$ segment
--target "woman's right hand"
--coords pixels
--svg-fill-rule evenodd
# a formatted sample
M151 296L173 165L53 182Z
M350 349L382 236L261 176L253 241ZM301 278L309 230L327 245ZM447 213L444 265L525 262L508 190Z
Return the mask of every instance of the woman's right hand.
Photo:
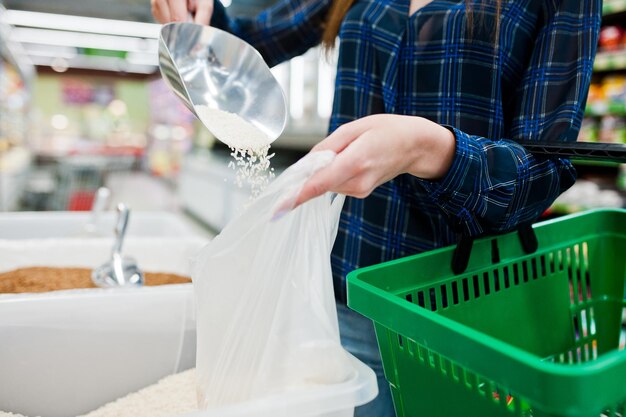
M153 15L157 21L161 23L193 21L195 23L205 25L209 24L213 12L214 0L150 0Z

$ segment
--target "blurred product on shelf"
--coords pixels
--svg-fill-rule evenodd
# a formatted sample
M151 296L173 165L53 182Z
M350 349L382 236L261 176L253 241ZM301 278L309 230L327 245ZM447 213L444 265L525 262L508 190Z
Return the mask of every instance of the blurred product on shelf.
M626 143L626 75L610 75L603 78L600 82L596 82L591 85L588 97L586 115L582 125L579 140L589 142L620 143Z
M52 204L52 208L56 210L87 211L91 209L97 190L105 184L106 175L110 172L131 171L135 162L133 157L124 158L117 156L110 157L103 155L92 155L90 156L72 156L63 158L59 160L57 172L57 184Z
M77 76L69 73L55 75L41 74L34 86L34 104L37 110L36 119L37 131L32 142L33 151L38 155L46 157L61 157L73 154L119 154L126 155L130 153L141 156L146 145L146 131L150 120L146 106L148 98L145 83L140 80L100 75Z
M599 124L597 118L589 117L585 117L582 122L578 140L585 142L598 142L599 134Z
M626 144L626 72L626 24L623 17L626 16L626 0L605 0L603 4L604 21L599 40L598 51L594 65L594 74L589 91L586 110L579 136L579 141L615 144ZM575 163L579 172L579 178L573 187L564 193L555 202L547 214L560 214L576 212L582 210L603 207L626 207L626 164L600 163L580 161Z
M602 96L606 103L606 111L623 115L626 114L626 76L622 75L614 75L603 78L601 85L602 91Z
M31 155L27 147L31 120L30 115L31 88L35 75L35 68L25 56L20 45L9 40L11 28L0 19L0 211L15 210L18 206L20 191L23 186L25 175L31 164ZM0 4L0 15L5 11Z
M195 117L169 89L162 80L159 79L148 83L147 89L148 93L148 106L149 116L148 139L146 154L146 169L154 175L170 179L176 178L179 172L183 156L189 152L193 145L193 139L195 132L203 129L199 128L200 124L196 122Z
M626 114L626 76L622 75L612 75L604 77L600 82L592 83L589 91L587 107L587 113L593 115L603 115L607 113Z
M30 152L26 149L21 147L14 147L6 151L0 151L0 211L9 211L16 210L19 205L20 194L30 166L31 160Z
M622 12L626 11L626 0L604 0L603 5L603 13L605 16Z
M603 3L603 26L600 33L597 56L594 65L595 72L605 72L626 69L626 22L624 18L626 15L626 0L605 0Z
M626 124L623 116L607 115L601 118L598 138L599 142L610 143L626 143Z
M579 179L570 189L565 192L556 200L551 208L551 212L566 213L572 213L584 210L596 208L621 208L626 206L626 199L623 193L618 190L604 187L593 181L584 179Z
M145 81L140 79L98 74L75 74L69 72L61 74L42 73L33 84L33 100L34 116L30 121L32 127L28 145L36 165L26 170L13 209L32 210L59 210L82 211L91 209L95 192L105 181L108 173L115 171L128 172L140 167L146 145L146 132L150 121L147 106L148 95Z
M623 48L626 44L626 33L621 26L604 26L600 32L599 41L599 45L600 49L605 50L617 50Z

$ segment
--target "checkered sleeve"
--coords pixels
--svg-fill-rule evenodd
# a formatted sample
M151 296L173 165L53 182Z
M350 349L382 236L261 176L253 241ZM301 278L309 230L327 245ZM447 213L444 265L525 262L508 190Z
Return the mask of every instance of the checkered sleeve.
M322 33L322 28L331 0L281 0L254 18L230 18L220 1L216 0L214 12L211 22L212 26L228 31L248 42L259 51L269 66L273 66L303 53L320 42Z
M558 0L544 2L544 23L538 34L524 77L516 93L512 122L507 139L474 136L450 127L456 137L456 152L450 171L439 181L418 180L456 228L462 233L474 236L508 231L520 224L534 221L550 206L557 196L572 185L576 178L575 169L568 160L557 158L541 158L532 155L515 141L520 140L549 141L576 141L581 124L597 45L601 16L601 0Z

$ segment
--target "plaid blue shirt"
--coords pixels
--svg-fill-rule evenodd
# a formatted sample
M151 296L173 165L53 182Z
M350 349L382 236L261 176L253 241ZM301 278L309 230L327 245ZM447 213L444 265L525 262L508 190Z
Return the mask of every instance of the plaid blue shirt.
M601 18L601 0L509 0L503 2L499 35L496 43L495 9L490 1L475 7L475 22L472 33L468 33L465 0L435 0L409 17L409 0L357 0L346 16L340 30L338 69L330 131L345 123L374 113L390 113L421 116L450 127L456 137L456 155L448 174L439 181L427 181L408 175L402 175L379 187L366 199L347 198L332 256L336 298L345 301L345 275L353 269L456 243L459 233L475 236L512 230L518 225L536 220L561 192L570 187L575 180L575 170L567 160L534 157L517 144L516 140L575 141L578 135L591 76ZM327 0L280 1L254 19L229 19L217 1L212 24L232 32L255 46L271 66L303 53L320 41L321 27L331 2Z

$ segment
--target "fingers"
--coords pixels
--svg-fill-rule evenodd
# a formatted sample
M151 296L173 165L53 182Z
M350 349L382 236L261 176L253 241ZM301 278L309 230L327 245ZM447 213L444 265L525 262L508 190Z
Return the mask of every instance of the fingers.
M152 13L156 20L161 23L178 22L185 22L189 20L189 16L193 14L193 21L198 24L209 25L213 10L213 0L151 0Z
M343 152L359 135L362 129L358 121L355 121L341 126L325 139L312 148L311 152L330 150L334 151L337 155L332 163L327 167L321 170L307 181L296 200L294 208L307 201L323 194L328 191L337 187L342 183L349 180L351 177L351 166L346 164L346 156Z
M170 22L170 17L169 8L167 0L151 0L151 5L152 13L155 19L160 23L164 24Z
M311 152L326 150L331 150L338 154L343 151L346 147L362 134L369 128L369 124L367 118L363 119L359 119L341 126L325 139L312 148Z
M360 167L354 163L354 155L349 149L337 155L330 165L320 170L306 182L296 200L294 208L304 203L329 191L341 192L344 191L342 186L354 178L360 175Z
M187 10L187 0L151 0L151 6L153 15L157 21L163 24L176 21L183 22L187 20L188 11Z
M194 22L198 24L209 25L213 12L214 4L214 0L195 0L195 7L192 11L194 12Z
M294 209L302 204L323 194L330 189L332 182L329 178L322 175L322 172L319 172L306 182L296 200L294 205Z
M360 198L366 197L378 184L378 180L372 165L365 156L371 153L369 133L370 128L377 123L376 116L370 116L343 125L313 148L310 152L326 150L333 150L337 155L331 164L318 172L306 182L297 199L294 208L329 191L336 192Z
M188 14L187 5L187 0L168 0L169 7L170 21L179 22L183 22L187 21Z

